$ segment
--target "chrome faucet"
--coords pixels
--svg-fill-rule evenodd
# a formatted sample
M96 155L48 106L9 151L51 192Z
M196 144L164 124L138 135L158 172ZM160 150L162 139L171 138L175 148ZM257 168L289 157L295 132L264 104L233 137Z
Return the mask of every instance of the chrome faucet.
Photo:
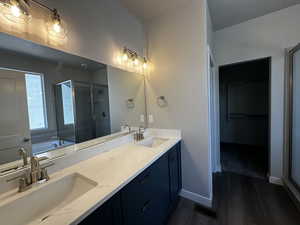
M144 135L145 129L144 127L140 126L138 130L134 135L134 140L136 141L140 141L144 139Z
M47 163L48 164L42 166L40 165L40 161L44 160L49 158L43 157L39 158L35 156L32 156L30 160L30 167L25 169L23 173L20 175L13 178L7 180L7 182L13 181L14 180L19 179L19 192L23 192L29 189L35 184L41 181L48 181L50 178L47 171L47 168L55 164L53 162Z

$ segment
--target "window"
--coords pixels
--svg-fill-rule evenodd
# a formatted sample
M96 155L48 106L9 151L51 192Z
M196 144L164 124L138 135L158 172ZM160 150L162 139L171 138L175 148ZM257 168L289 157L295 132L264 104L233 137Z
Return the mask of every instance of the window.
M63 105L63 109L64 125L69 125L74 124L74 115L73 106L72 89L71 82L69 81L70 82L66 82L61 85L62 99Z
M44 86L43 77L42 75L34 74L25 74L26 87L27 99L29 118L29 122L30 128L31 130L42 129L46 129L47 127L45 99Z

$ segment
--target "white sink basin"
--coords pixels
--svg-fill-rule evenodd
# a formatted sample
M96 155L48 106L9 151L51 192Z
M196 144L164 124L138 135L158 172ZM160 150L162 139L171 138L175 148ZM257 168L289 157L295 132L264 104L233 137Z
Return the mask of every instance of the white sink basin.
M1 224L18 225L22 225L32 223L36 223L38 224L46 220L51 217L51 213L63 208L93 188L97 185L97 183L79 174L75 173L64 177L56 181L44 184L43 184L35 190L28 190L28 194L21 197L15 200L4 205L0 205L0 212Z
M159 146L165 142L169 140L170 139L165 138L151 137L152 138L148 138L137 143L135 144L140 145L147 147L154 148Z

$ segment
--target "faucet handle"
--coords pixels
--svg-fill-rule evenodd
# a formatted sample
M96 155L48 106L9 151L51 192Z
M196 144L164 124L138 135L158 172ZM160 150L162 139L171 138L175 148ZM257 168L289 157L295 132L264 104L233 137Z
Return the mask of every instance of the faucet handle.
M22 158L23 162L23 165L24 167L28 165L28 158L27 160L28 156L27 151L26 152L25 148L21 147L19 150L19 154Z

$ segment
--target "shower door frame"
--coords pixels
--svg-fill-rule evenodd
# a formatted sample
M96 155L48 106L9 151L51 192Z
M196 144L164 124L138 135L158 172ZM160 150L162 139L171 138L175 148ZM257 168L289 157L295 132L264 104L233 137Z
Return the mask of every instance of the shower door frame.
M294 191L290 190L295 194L298 195L298 199L300 195L300 187L298 183L297 185L297 182L293 180L292 173L292 162L293 152L292 145L293 139L292 135L293 129L293 94L294 96L293 90L294 86L293 85L294 78L293 69L293 62L294 53L295 53L300 50L300 42L299 44L295 46L295 47L288 50L287 51L286 58L287 62L286 67L287 71L286 72L286 86L285 84L286 89L285 94L286 92L285 117L285 138L286 160L286 169L285 176L287 179L287 186L290 187L289 182L292 186L292 189L294 189ZM295 189L297 192L299 193L295 193Z

